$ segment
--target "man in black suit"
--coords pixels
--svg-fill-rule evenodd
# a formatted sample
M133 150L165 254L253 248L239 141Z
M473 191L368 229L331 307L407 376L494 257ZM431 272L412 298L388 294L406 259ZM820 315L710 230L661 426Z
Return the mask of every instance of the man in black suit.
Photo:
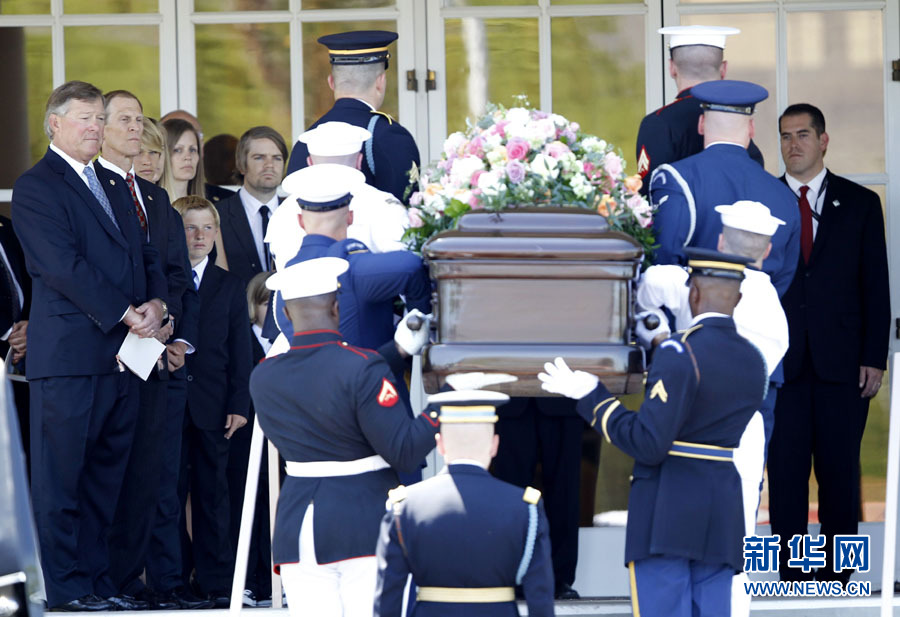
M182 545L186 557L193 558L197 586L219 608L228 607L234 563L234 557L229 536L229 497L226 473L231 437L246 423L250 404L248 384L252 361L251 334L245 289L236 276L212 264L209 257L219 226L218 214L212 203L198 195L177 199L174 205L182 215L194 280L200 294L200 313L197 353L186 358L188 396L179 491L184 503L188 489L191 495L192 542L187 544L185 535ZM186 567L183 575L190 574Z
M845 584L853 571L833 572L833 535L858 533L860 495L859 476L860 444L867 416L869 401L880 388L887 357L890 320L888 269L881 202L875 193L826 169L823 161L829 142L822 111L809 104L790 105L779 119L782 154L787 171L783 179L797 195L801 220L801 254L793 281L782 301L789 324L790 346L783 360L785 382L776 400L774 430L769 451L770 511L773 534L781 534L780 575L783 580L795 580L814 576L786 566L790 554L787 543L794 534L807 534L808 484L812 460L819 487L819 515L828 563L814 575L818 580L839 580Z
M58 86L48 100L44 125L52 144L43 158L15 182L11 216L34 288L28 340L27 376L30 383L32 435L32 496L49 607L78 611L133 607L111 580L107 534L115 512L137 420L137 382L117 363L116 355L128 331L145 338L155 335L166 316L167 285L159 264L159 255L142 234L127 186L120 177L90 164L100 147L105 121L104 98L92 84L75 81Z
M250 129L241 136L236 152L236 162L239 173L243 176L242 187L236 194L216 204L221 222L221 234L228 270L238 277L245 288L255 274L275 269L264 240L270 217L278 207L280 202L276 192L284 176L287 147L281 135L271 127L258 126Z
M139 381L139 404L137 425L119 503L110 533L111 576L121 591L119 595L136 601L135 606L158 603L139 578L143 572L159 493L160 471L164 456L170 456L174 438L180 440L181 431L173 432L164 422L166 411L169 370L161 359L156 371L152 372L146 381ZM134 213L146 238L158 251L168 287L169 321L154 337L166 344L182 318L182 297L190 283L190 269L180 216L172 208L165 190L135 175L132 160L140 152L143 123L142 105L135 95L125 90L114 90L105 95L107 124L99 157L94 163L96 171L104 168L122 178L130 191ZM185 350L193 349L188 340L174 339L173 345ZM163 608L179 608L177 604L169 602Z

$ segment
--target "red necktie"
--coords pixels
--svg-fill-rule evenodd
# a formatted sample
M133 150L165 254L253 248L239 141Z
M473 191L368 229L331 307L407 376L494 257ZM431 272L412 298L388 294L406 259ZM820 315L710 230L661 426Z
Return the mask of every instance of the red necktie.
M133 199L137 214L141 227L145 234L147 233L147 221L142 207L136 193L133 175L129 172L126 176L126 182L130 190Z
M808 264L813 246L813 232L811 207L807 198L807 193L811 188L805 185L800 187L799 209L801 218L801 246L804 262Z

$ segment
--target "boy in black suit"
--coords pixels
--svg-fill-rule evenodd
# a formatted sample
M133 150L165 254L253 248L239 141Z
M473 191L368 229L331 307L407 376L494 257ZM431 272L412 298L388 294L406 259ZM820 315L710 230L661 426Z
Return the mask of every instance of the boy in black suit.
M199 196L189 196L178 200L172 205L182 214L194 282L200 294L200 319L196 352L186 358L188 397L180 483L183 505L189 489L192 496L192 545L184 534L183 559L193 562L196 572L196 586L221 608L228 607L233 567L233 554L229 536L229 499L226 475L230 437L246 423L249 407L248 380L252 365L251 339L246 298L243 286L238 278L208 261L219 227L218 213L210 202ZM188 576L192 568L186 566L184 573Z

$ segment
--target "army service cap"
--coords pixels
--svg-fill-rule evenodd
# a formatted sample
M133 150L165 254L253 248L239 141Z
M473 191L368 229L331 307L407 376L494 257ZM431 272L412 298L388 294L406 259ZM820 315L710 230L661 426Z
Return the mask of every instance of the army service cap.
M363 30L346 32L322 36L317 39L318 42L328 48L331 65L354 65L384 62L386 70L390 55L387 47L398 38L398 34L390 31L376 30Z
M689 25L687 26L671 26L658 29L658 34L669 35L669 50L682 46L695 45L703 45L725 49L726 39L730 35L740 34L740 29L729 27L698 25Z
M363 143L373 136L367 129L344 122L332 121L321 124L316 127L305 132L298 137L299 141L306 144L310 155L323 156L342 156L361 152Z
M747 257L724 253L714 250L690 247L684 249L688 259L688 270L691 276L702 276L743 281L745 268L752 260Z
M352 191L366 181L363 172L345 165L324 163L303 168L288 175L282 182L282 189L296 199L301 209L316 212L325 212L348 206L352 198Z
M428 404L440 407L440 421L445 424L460 423L495 423L498 419L496 412L496 407L508 402L510 397L506 394L491 391L479 390L453 390L430 395L427 400Z
M750 82L734 80L715 80L696 85L691 88L691 95L700 101L703 111L716 111L752 115L755 109L755 105L768 97L768 91L760 85Z
M310 297L333 292L339 288L338 278L349 269L349 261L335 257L323 257L308 260L292 265L281 271L275 273L266 280L266 287L273 291L280 291L283 299L288 300Z
M720 213L723 226L739 230L770 236L774 235L780 225L784 225L785 221L771 215L770 209L760 202L746 200L742 200L730 205L720 205L715 207L716 211Z

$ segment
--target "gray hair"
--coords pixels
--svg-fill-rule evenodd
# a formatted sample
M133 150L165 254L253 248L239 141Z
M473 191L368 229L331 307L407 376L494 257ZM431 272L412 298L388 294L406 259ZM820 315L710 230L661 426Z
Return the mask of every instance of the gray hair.
M723 252L730 253L749 258L755 261L763 257L770 242L771 237L767 235L747 231L725 226L724 225L722 230L723 238Z
M723 61L724 52L722 48L706 45L687 45L677 47L671 51L671 57L680 75L688 79L708 81L720 79L720 68Z
M383 62L376 63L345 65L332 65L332 74L336 90L346 93L364 93L371 89L378 77L385 72L385 67Z
M53 136L49 121L50 115L65 115L73 99L88 101L100 100L105 107L105 100L101 91L90 83L75 80L67 82L56 88L51 94L47 102L44 119L44 129L47 136L52 142Z

